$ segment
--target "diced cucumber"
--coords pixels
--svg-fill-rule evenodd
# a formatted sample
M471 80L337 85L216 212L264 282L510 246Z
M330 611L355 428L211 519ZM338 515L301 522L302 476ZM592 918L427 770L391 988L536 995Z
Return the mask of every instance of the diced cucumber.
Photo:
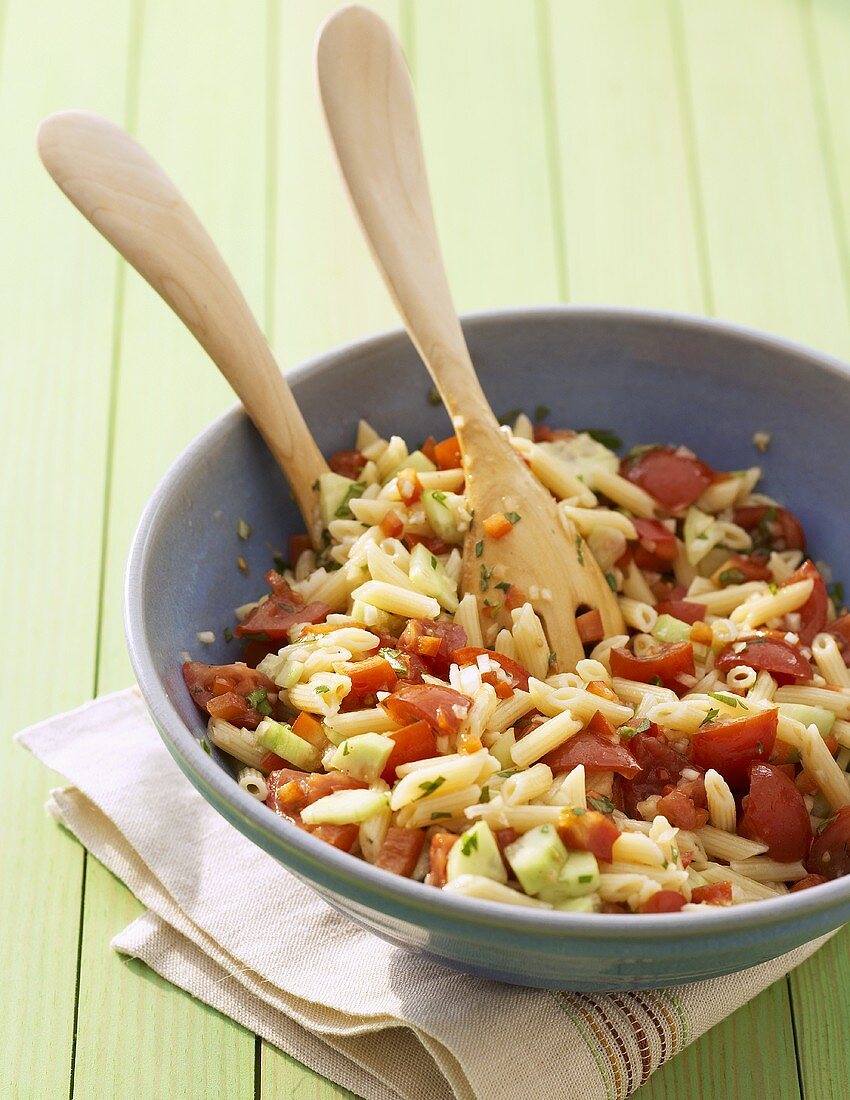
M451 882L463 875L476 875L502 883L507 883L507 875L498 845L488 823L479 821L463 833L450 850L447 861L447 881Z
M601 899L599 893L594 893L580 897L574 898L568 898L554 904L554 908L559 911L564 911L584 913L595 913L601 911Z
M304 739L293 733L290 724L277 722L271 719L264 719L256 729L256 740L263 746L301 770L314 771L320 766L322 751Z
M433 472L437 469L435 465L421 450L416 450L408 455L388 476L390 478L395 476L405 469L413 469L418 472Z
M447 542L458 544L463 543L464 533L458 530L457 509L465 503L464 498L457 494L434 490L428 490L423 493L421 498L427 520L437 536Z
M319 476L320 511L323 525L326 529L334 519L352 517L347 503L353 498L361 496L365 488L365 484L332 472L327 472Z
M836 717L835 713L824 708L809 705L782 703L778 709L783 716L801 723L805 726L815 724L824 739L828 737L834 724Z
M384 810L389 804L388 793L365 789L338 790L303 808L301 815L302 821L307 824L336 824L340 825L361 822Z
M506 847L505 854L513 871L526 893L539 896L547 887L552 888L559 880L559 875L567 860L568 852L560 839L554 826L546 824L535 827Z
M344 772L354 778L370 783L380 776L393 749L394 743L392 739L377 733L365 733L350 737L342 741L335 751L330 763L330 768Z
M454 612L458 607L457 584L447 573L435 555L421 543L414 546L411 556L409 568L409 577L418 590L437 599L441 606L450 613Z
M496 758L501 766L501 768L505 770L514 768L511 752L516 743L515 733L512 727L499 735L489 749L490 755Z
M544 900L555 904L567 900L581 897L598 891L600 884L600 874L596 858L591 852L570 850L565 863L561 866L556 883L545 887L538 894Z
M658 618L656 623L651 632L652 636L663 642L671 643L689 641L691 628L689 624L668 614L662 614Z
M612 451L583 431L572 438L555 440L538 444L553 457L565 465L570 472L588 485L592 485L594 471L600 468L611 473L618 473L620 458Z

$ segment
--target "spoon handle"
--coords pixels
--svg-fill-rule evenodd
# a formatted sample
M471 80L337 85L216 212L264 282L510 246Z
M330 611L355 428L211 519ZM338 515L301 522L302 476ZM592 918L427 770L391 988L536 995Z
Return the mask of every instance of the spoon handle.
M166 302L198 340L232 386L286 476L314 543L318 540L318 497L312 485L327 467L252 312L216 246L177 188L147 151L125 131L109 121L87 112L71 111L51 115L42 122L37 135L38 152L49 174L69 199Z
M330 16L318 35L315 62L316 77L331 140L354 207L379 268L409 334L432 377L451 417L496 426L496 421L480 387L454 307L437 238L412 86L402 51L394 35L380 17L360 6L346 6Z

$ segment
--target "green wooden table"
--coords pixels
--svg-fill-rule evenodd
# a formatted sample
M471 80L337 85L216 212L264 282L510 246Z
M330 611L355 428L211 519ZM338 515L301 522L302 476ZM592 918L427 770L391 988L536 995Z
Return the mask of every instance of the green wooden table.
M166 164L217 238L285 364L396 322L336 181L311 82L311 42L331 0L0 0L0 401L7 444L0 482L3 706L0 712L0 945L0 1093L4 1098L331 1097L344 1094L246 1031L108 950L108 940L140 911L128 892L43 814L50 777L9 740L15 728L131 681L121 627L121 575L130 534L153 484L184 445L233 398L189 336L61 197L37 164L32 139L39 117L69 105L94 109L126 124ZM460 309L564 300L638 304L708 313L772 330L850 358L850 3L837 0L375 0L402 36L417 84L437 215ZM845 1100L850 1093L850 928L806 964L680 1055L639 1092L641 1099L758 1097Z

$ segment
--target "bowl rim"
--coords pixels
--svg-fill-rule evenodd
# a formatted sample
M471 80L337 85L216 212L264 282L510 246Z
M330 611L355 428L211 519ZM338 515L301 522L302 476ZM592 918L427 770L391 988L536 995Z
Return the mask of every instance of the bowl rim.
M625 934L633 941L658 940L675 929L682 937L696 939L711 933L752 931L816 916L850 901L850 874L810 890L714 910L641 915L636 921L633 914L584 914L538 909L455 895L383 871L291 825L242 790L211 756L199 751L191 760L186 752L199 742L169 699L154 670L153 654L142 629L147 551L163 503L183 476L202 460L209 443L232 422L247 417L239 403L216 417L171 463L144 508L131 543L124 577L124 625L130 659L143 698L170 752L195 787L222 814L226 805L234 812L223 816L254 841L268 836L276 851L290 851L301 861L322 872L319 886L383 896L421 914L423 925L453 917L461 924L487 925L544 938L569 935L576 939L617 939ZM518 323L554 323L571 317L650 325L723 335L744 343L793 356L850 383L850 366L837 358L797 342L746 326L690 313L604 305L553 304L480 310L460 315L465 331ZM345 343L314 356L286 372L290 384L334 369L340 362L373 354L395 343L408 343L404 329L396 327Z

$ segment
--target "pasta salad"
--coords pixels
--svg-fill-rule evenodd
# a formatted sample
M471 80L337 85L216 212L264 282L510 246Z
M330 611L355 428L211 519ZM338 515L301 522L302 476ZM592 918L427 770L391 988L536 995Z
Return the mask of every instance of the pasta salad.
M402 438L383 439L361 420L354 450L334 453L318 487L324 534L319 552L301 535L265 578L270 592L236 611L238 625L224 637L244 641L242 660L222 666L187 660L182 669L191 698L208 718L209 741L236 761L238 784L294 826L383 869L458 894L522 906L579 912L648 913L715 909L801 890L850 873L850 617L826 568L807 557L805 534L792 512L757 490L760 468L718 473L683 446L643 445L620 458L610 433L554 430L521 414L506 435L585 541L617 596L628 633L605 638L597 610L577 618L585 655L574 670L560 670L521 580L488 566L488 542L510 536L522 512L475 517L467 507L459 442L430 438L412 453ZM460 593L461 546L469 538L481 563L480 592Z

